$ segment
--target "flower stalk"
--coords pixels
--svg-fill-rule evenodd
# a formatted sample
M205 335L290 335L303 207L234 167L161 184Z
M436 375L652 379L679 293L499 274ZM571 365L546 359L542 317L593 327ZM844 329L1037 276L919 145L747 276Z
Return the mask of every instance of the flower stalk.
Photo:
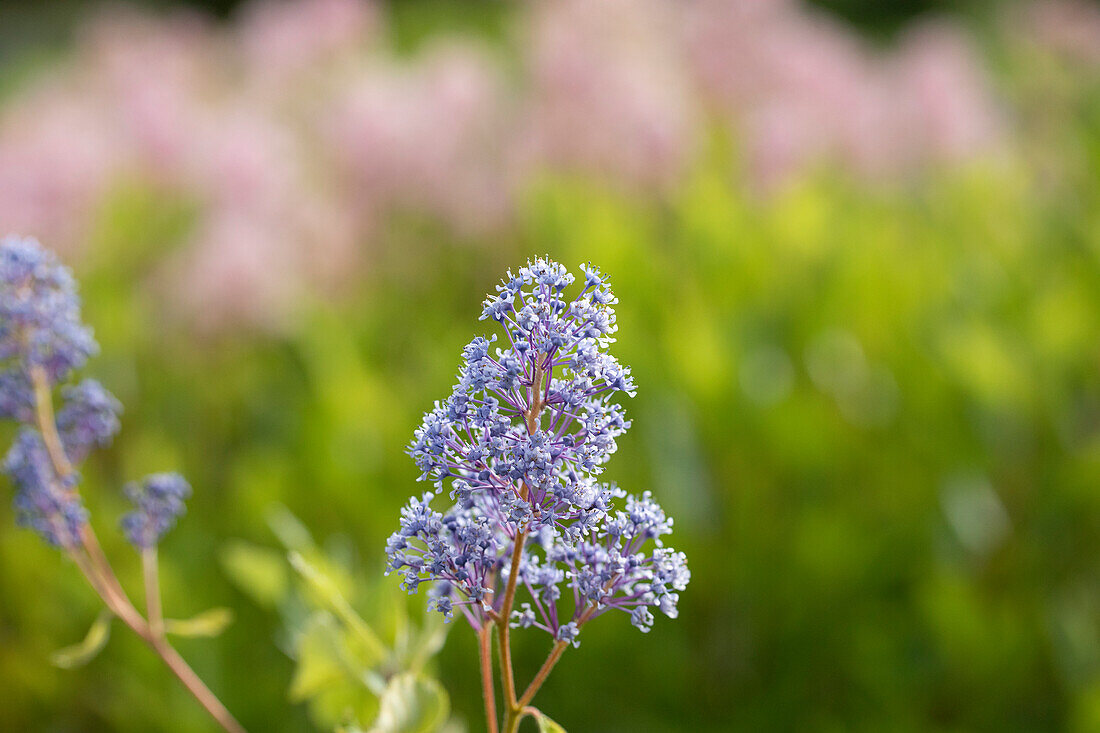
M492 638L492 626L487 624L478 631L479 646L479 663L481 675L483 696L488 733L498 733L494 686L493 679L491 648Z
M167 640L164 628L160 596L156 545L141 550L148 617L143 617L125 593L89 524L85 524L80 534L81 545L69 547L69 554L110 611L119 618L157 653L168 668L220 726L229 733L247 733L241 725ZM31 373L34 389L38 427L58 477L64 480L75 472L65 454L57 428L49 385L41 368L32 368Z

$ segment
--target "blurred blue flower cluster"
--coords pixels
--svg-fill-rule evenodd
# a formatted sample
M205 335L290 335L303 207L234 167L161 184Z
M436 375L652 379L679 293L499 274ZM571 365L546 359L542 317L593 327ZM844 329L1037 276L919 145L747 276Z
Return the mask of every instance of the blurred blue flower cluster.
M17 488L15 506L19 522L39 533L48 544L70 548L77 545L88 516L77 490L79 477L74 468L94 447L107 445L120 428L118 416L123 406L97 381L91 378L70 386L65 382L99 350L90 328L82 322L76 284L69 269L33 239L10 236L0 241L0 357L4 366L0 376L0 415L23 425L2 466ZM128 488L127 493L138 508L121 521L127 537L139 549L153 546L183 510L183 501L191 492L186 482L176 474L157 474L146 479L141 488ZM52 390L61 384L62 409L53 415Z

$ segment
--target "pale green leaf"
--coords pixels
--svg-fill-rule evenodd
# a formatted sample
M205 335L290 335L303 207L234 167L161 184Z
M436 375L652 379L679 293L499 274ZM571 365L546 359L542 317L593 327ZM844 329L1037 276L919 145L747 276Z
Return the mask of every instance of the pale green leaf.
M84 665L93 659L105 647L110 635L110 623L113 615L105 609L99 615L93 623L83 640L79 643L51 653L50 660L55 666L65 669L71 669Z
M296 647L297 664L288 695L292 702L300 702L310 698L329 688L346 680L348 675L341 658L342 635L339 626L329 613L319 612L311 616L298 638Z
M411 634L404 654L398 656L407 671L418 672L428 661L441 650L446 640L450 625L445 623L441 614L432 613L426 615L423 623L419 629Z
M379 708L378 698L360 685L346 681L326 688L308 701L310 715L319 728L328 729L338 725L344 726L349 732L364 733L365 729L359 725L359 721L371 721L376 716Z
M392 677L382 696L379 712L370 733L429 733L436 730L448 716L449 702L446 692L436 680L420 675L405 673Z
M287 550L303 553L315 550L315 543L309 531L299 518L283 505L278 505L267 515L267 524Z
M539 729L539 733L566 733L565 729L559 724L548 717L539 711L534 713Z
M215 637L219 635L232 623L234 616L232 609L221 607L216 607L200 613L188 619L166 619L164 623L166 633L177 636L188 637Z
M310 589L320 602L335 614L356 637L369 657L382 660L389 652L375 632L350 605L341 592L336 582L297 552L289 552L288 558L292 566L306 582Z
M370 672L364 671L362 657L357 641L328 611L318 611L309 617L296 641L297 666L288 695L293 702L308 702L311 716L319 727L328 729L338 725L352 726L360 721L372 721L380 709L377 695L386 687L381 679L373 688L365 678Z
M435 733L468 733L467 727L459 720L452 717L446 721L436 729Z
M223 568L232 581L259 604L268 607L275 607L285 596L289 583L283 555L278 551L243 541L235 541L227 545L223 550L220 557Z

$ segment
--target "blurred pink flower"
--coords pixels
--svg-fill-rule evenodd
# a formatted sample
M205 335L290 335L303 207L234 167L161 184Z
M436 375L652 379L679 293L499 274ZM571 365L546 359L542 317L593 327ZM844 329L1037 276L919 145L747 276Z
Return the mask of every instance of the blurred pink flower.
M1042 46L1080 63L1100 67L1100 6L1085 0L1037 0L1026 5L1016 17L1016 23L1020 31Z
M970 38L944 21L904 33L896 50L875 54L844 24L793 0L604 0L547 0L519 12L521 67L513 82L487 44L472 39L434 39L412 57L398 55L383 42L380 4L355 0L255 0L225 28L186 12L147 16L132 10L111 10L81 31L73 59L10 97L0 115L0 222L66 250L81 245L106 193L122 178L148 182L196 204L193 237L164 266L181 313L208 329L252 324L271 331L288 322L292 302L315 292L330 296L352 281L373 248L386 246L387 223L396 215L424 216L469 239L506 231L522 193L545 173L586 175L647 195L669 192L708 145L708 123L733 131L750 184L765 192L827 163L874 182L902 178L933 163L962 161L994 146L1004 123ZM1096 15L1065 0L1034 5L1041 32L1086 49Z
M381 20L377 4L366 0L252 0L244 9L238 22L237 41L246 75L255 83L266 85L286 84L287 79L314 65L338 55L361 47L376 34Z
M116 9L93 21L83 34L77 61L83 68L83 78L89 92L98 98L101 113L125 141L140 172L160 181L171 181L182 174L193 153L195 132L217 88L218 74L223 73L224 59L211 27L200 16L181 13L159 18Z
M943 21L910 32L893 53L872 53L848 26L792 1L704 0L689 9L685 25L687 52L698 85L718 113L729 117L742 142L751 182L771 189L824 159L859 176L876 180L904 175L935 161L960 160L988 150L999 128L999 111L970 40L958 28Z
M239 102L218 107L192 132L192 159L188 167L187 185L209 205L246 211L255 215L279 218L292 207L297 196L300 176L301 153L290 130L276 118L253 105Z
M502 79L489 59L474 49L456 44L431 48L413 63L404 66L378 61L363 66L334 99L331 112L324 115L323 132L333 161L353 187L356 205L377 213L395 209L420 211L432 215L466 233L481 233L500 224L511 202L510 182L504 167L509 132Z
M183 289L177 302L205 328L252 324L270 331L287 324L288 307L304 293L327 291L346 283L353 275L357 259L355 236L348 214L325 196L325 185L309 180L301 144L287 126L253 106L241 104L218 109L207 125L195 131L196 143L190 178L185 182L203 206L193 243L194 253L175 262L174 281L185 282L233 283L240 293L215 295L206 292L215 285Z
M807 166L828 156L840 158L854 153L862 167L891 167L877 156L890 152L878 145L883 123L880 101L882 90L874 74L874 62L855 36L841 24L792 2L768 2L706 0L691 7L686 24L687 43L693 71L702 90L721 114L730 115L745 147L746 166L753 182L769 189L802 172Z
M169 259L159 278L167 284L168 292L176 311L201 331L212 332L244 326L274 333L285 328L292 314L292 306L302 294L303 282L293 254L293 246L275 222L228 211L211 216L200 224L193 245Z
M694 151L696 116L677 42L677 6L660 0L612 0L596 3L579 0L555 0L539 4L533 12L525 47L530 84L521 134L522 149L537 167L558 171L584 173L643 188L665 188L679 178Z
M69 256L76 254L85 246L88 231L95 218L96 208L125 157L115 132L102 116L96 100L88 98L65 79L51 79L10 100L0 117L0 217L4 230L37 237L50 243L51 247Z
M896 109L900 110L898 137L911 137L928 160L940 162L963 160L992 149L999 140L1003 125L999 108L991 92L991 85L975 52L972 41L956 27L944 21L925 23L910 29L901 40L895 59Z

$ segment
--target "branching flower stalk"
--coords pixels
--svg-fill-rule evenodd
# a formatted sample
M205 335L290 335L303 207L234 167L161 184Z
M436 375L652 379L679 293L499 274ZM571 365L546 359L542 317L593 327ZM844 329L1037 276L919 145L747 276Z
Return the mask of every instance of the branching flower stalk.
M464 348L464 362L451 395L427 413L408 450L434 490L411 500L402 511L400 528L387 542L388 571L402 574L402 586L415 593L421 582L431 583L429 606L451 618L458 611L477 632L488 731L514 733L525 716L543 714L530 704L568 646L577 646L580 628L611 609L628 613L632 624L647 633L654 622L651 607L675 618L680 593L691 579L684 554L664 547L660 538L671 532L673 522L647 493L630 497L614 485L596 481L620 436L630 425L614 395L636 393L630 371L607 352L616 330L613 293L604 275L584 265L581 291L567 302L565 292L575 277L556 262L538 258L505 279L485 301L481 318L498 322L508 342L490 353L496 337L476 337ZM517 691L511 656L510 630L531 627L548 633L554 642L544 663L521 693ZM499 729L490 650L494 634L498 644L503 715ZM431 502L448 486L452 505L443 513L432 508ZM626 498L623 509L614 509L613 501Z
M127 539L141 552L145 585L146 615L137 610L120 583L91 526L78 489L79 475L75 467L95 448L107 445L119 428L120 403L92 378L70 386L66 381L99 349L89 328L81 322L76 286L70 272L34 240L9 237L0 240L0 415L23 425L2 464L17 490L14 502L18 520L70 557L109 610L147 643L222 728L231 733L245 733L243 728L173 647L166 636L160 597L157 546L163 535L175 524L192 489L179 474L155 474L124 488L135 509L120 520ZM53 392L59 386L64 406L55 414Z

